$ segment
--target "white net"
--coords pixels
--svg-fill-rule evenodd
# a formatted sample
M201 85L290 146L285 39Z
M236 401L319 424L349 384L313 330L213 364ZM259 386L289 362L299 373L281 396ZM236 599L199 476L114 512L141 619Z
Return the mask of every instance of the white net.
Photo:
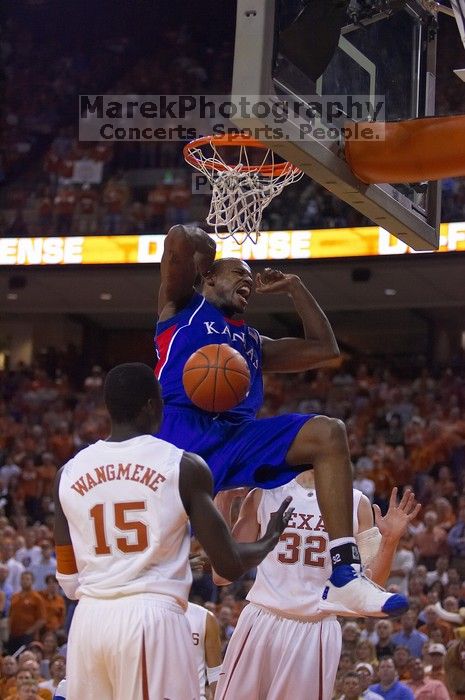
M201 146L191 148L190 152L194 159L189 160L190 164L206 176L212 187L212 197L207 222L212 227L219 238L232 238L240 245L249 237L255 244L258 240L263 212L273 198L280 194L286 186L300 179L303 175L302 171L289 163L276 162L274 152L270 149L260 149L245 145L238 146L232 149L228 146L228 151L237 151L236 165L227 164L219 153L215 144L210 142ZM256 155L260 150L260 163L250 163L251 152Z

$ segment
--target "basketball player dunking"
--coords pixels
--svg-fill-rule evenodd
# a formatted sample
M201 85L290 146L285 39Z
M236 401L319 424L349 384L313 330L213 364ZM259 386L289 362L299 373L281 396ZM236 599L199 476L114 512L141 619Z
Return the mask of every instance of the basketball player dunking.
M204 460L152 436L158 430L162 417L161 389L150 367L139 363L117 365L106 377L104 389L105 402L111 418L111 433L107 441L100 440L78 453L57 474L55 489L55 536L57 556L57 577L68 598L79 600L69 634L67 664L67 700L147 700L151 699L198 700L200 691L189 626L185 614L192 577L189 563L190 535L189 518L198 538L214 565L235 578L262 561L276 544L292 512L283 513L291 499L286 499L270 521L265 537L253 544L236 544L212 501L212 476Z
M166 237L161 264L161 283L158 299L158 321L156 335L158 359L156 373L161 383L165 405L164 422L158 436L172 442L182 449L194 450L207 461L213 473L216 491L242 486L273 488L288 482L311 463L314 470L318 501L329 535L333 572L327 583L327 594L321 605L332 612L356 615L397 615L409 606L404 597L387 593L374 585L360 573L360 558L353 534L352 473L345 426L338 420L322 416L293 414L258 420L255 416L263 401L262 372L302 372L339 355L337 343L328 320L316 301L297 276L268 269L254 281L249 265L239 259L215 260L216 246L212 238L201 229L178 225L171 228ZM201 347L215 342L229 344L243 356L250 370L251 380L249 395L234 410L215 415L196 408L184 392L182 374L185 363L192 353ZM236 317L245 313L254 285L257 292L263 294L288 294L301 320L305 337L273 340L262 336ZM200 277L202 281L201 294L193 287Z
M260 535L270 513L275 510L284 496L292 496L295 510L278 546L258 567L256 579L247 597L250 603L243 611L228 646L217 689L216 700L281 700L286 697L295 700L331 700L338 666L342 639L341 628L335 616L320 611L320 592L330 569L327 533L315 495L313 473L308 470L284 486L268 491L256 489L249 493L242 506L232 534L239 541L255 541ZM397 488L392 491L389 509L384 519L377 508L375 527L370 502L360 491L353 489L354 527L363 562L371 569L373 581L383 585L388 577L398 542L408 525L417 515L420 507L409 490L397 505ZM233 490L217 496L217 504L228 521ZM221 585L229 583L215 576L213 580Z

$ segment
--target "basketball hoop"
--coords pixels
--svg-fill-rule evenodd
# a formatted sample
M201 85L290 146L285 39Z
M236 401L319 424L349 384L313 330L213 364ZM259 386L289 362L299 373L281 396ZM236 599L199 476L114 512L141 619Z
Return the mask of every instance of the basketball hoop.
M240 245L249 238L254 244L258 240L263 211L275 196L280 194L284 187L300 179L303 173L299 168L286 161L277 161L274 152L264 144L244 134L208 136L199 138L185 145L183 152L185 161L205 175L212 187L212 200L206 222L214 228L217 237L224 239L231 237ZM238 152L230 154L236 158L234 163L228 163L217 149L234 148Z

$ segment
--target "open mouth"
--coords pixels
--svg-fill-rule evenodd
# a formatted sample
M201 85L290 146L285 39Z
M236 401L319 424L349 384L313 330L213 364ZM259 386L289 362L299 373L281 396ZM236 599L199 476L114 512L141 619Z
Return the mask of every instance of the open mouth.
M242 285L235 291L238 295L243 301L243 302L247 304L251 293L251 288L247 285Z

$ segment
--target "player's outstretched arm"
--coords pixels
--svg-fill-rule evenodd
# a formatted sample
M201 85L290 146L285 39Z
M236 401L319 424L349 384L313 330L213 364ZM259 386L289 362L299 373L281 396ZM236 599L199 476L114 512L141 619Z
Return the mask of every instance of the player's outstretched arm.
M313 296L298 276L284 273L278 270L266 268L264 272L256 276L256 292L263 294L285 293L289 295L302 322L305 338L284 338L275 340L268 338L262 337L263 365L263 371L278 372L298 372L307 370L339 357L340 353L338 345L330 324L325 314Z
M201 229L193 226L175 225L169 230L164 242L164 248L161 263L161 282L158 297L158 312L162 321L175 314L187 304L192 296L195 281L199 275L204 275L210 268L215 258L216 245L213 239Z
M370 501L365 497L361 499L358 511L359 527L359 534L357 540L364 564L371 572L370 577L376 584L384 586L390 574L395 553L400 540L405 533L409 524L418 515L421 505L416 503L415 497L412 491L407 489L399 503L397 497L398 490L395 486L391 493L388 511L384 517L377 505L373 506L375 513L375 520L374 524ZM364 557L362 553L363 547L360 543L360 538L367 536L376 528L381 536L378 549L368 561L364 561Z
M267 555L276 545L291 516L293 509L287 510L291 499L286 497L276 513L271 517L264 537L253 543L237 543L232 537L224 520L217 510L212 500L213 482L211 472L203 459L194 454L185 452L181 461L179 485L181 498L192 525L195 535L205 550L215 571L222 577L232 581L238 578L250 569L259 565Z

